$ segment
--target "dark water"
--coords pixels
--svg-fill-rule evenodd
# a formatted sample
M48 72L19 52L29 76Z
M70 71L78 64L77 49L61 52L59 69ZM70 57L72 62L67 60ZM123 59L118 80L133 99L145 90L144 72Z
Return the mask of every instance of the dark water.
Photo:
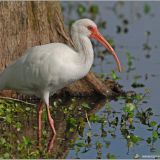
M46 149L49 141L52 137L49 129L45 109L43 112L43 136L41 149L37 148L37 124L36 119L37 107L25 105L17 102L0 100L0 158L82 158L86 159L97 158L134 158L138 157L143 158L149 158L160 157L160 118L159 95L159 86L160 76L159 69L160 63L159 52L160 38L159 34L160 22L159 18L160 16L160 2L102 2L98 1L92 2L62 2L64 17L66 25L69 25L71 21L84 17L91 18L98 24L100 32L113 44L124 69L123 73L118 73L113 57L106 53L103 47L94 41L95 61L92 70L100 76L113 78L113 69L118 77L116 81L123 86L124 91L135 91L137 95L141 95L141 99L135 97L130 99L119 97L117 101L108 102L107 100L93 98L89 99L77 99L73 98L66 100L56 99L52 104L51 112L56 122L57 137L54 143L54 147L50 154L46 153ZM87 110L91 127L91 130L86 120L86 115L84 110ZM132 113L125 110L125 105L130 105L130 109L135 107ZM126 115L132 116L126 119Z
M160 39L159 32L160 24L159 17L160 15L159 2L83 2L82 4L89 8L92 4L97 5L99 9L99 13L96 17L95 22L103 21L107 21L107 25L106 29L102 29L100 30L106 37L113 38L116 51L121 61L124 68L124 73L117 73L119 78L118 82L123 85L125 90L133 90L139 93L144 93L147 88L150 91L149 96L147 99L147 103L143 103L139 106L145 110L149 107L151 107L154 113L158 115L153 117L152 116L152 120L160 121L159 92L159 86L160 76L159 69L160 65L159 50L159 45ZM99 142L102 144L101 151L101 158L107 158L108 153L115 155L116 158L133 158L137 153L141 158L145 158L145 155L160 155L160 142L159 140L155 142L154 147L148 144L144 141L128 149L126 141L121 134L118 128L115 133L116 137L108 136L104 138L99 136L95 136L92 141L92 146L87 152L83 153L83 147L78 153L78 158L96 158L98 154L96 147L96 143ZM115 64L112 57L107 55L105 57L103 62L98 58L96 58L95 62L96 66L91 69L97 73L103 73L107 75L115 68ZM145 126L137 123L135 127L134 133L139 136L144 138L144 139L151 135L151 132L147 131ZM116 102L113 101L109 103L117 112L121 112L124 105L124 101L120 101ZM66 23L71 19L79 19L76 13L76 9L72 9L69 14L64 15ZM99 134L100 128L102 126L96 123L92 123L92 134ZM129 53L133 58L131 68L131 70L127 72L129 67L127 58L126 53ZM140 83L144 84L144 87L134 88L130 85L134 82ZM75 149L69 152L67 158L76 158ZM97 115L102 115L106 108L103 108L97 112ZM88 126L87 124L83 135L88 134ZM76 8L80 3L77 2L75 3L70 2ZM87 16L86 10L82 16L87 17L91 15L89 13ZM64 2L61 3L65 6L67 6L69 2ZM109 147L106 147L106 141L110 143ZM84 137L83 138L79 138L83 140L78 140L76 142L83 141ZM118 32L119 27L122 30ZM139 75L139 78L134 78ZM125 30L127 30L125 34Z

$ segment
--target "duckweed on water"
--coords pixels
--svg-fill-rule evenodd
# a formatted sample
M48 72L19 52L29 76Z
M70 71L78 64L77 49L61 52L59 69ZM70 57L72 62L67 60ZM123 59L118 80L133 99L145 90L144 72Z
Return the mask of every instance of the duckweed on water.
M70 148L75 151L75 157L78 157L79 153L85 154L90 151L93 146L95 146L97 158L104 158L102 150L105 147L109 149L112 143L112 139L117 139L121 135L126 143L129 150L135 146L145 142L150 145L152 151L155 151L154 144L160 140L160 125L157 120L153 119L154 114L151 108L141 108L140 105L145 99L149 93L148 94L147 90L145 94L137 94L131 97L130 96L124 97L119 97L119 101L123 102L123 107L120 112L113 108L109 102L106 102L105 106L101 114L97 114L91 110L96 108L90 103L92 102L84 100L80 101L76 99L72 99L69 103L62 100L56 100L53 105L54 107L51 108L51 112L55 115L56 126L61 126L63 123L63 127L60 132L63 136L58 138L58 143L54 146L56 151L56 145L65 145L66 142ZM9 101L10 102L1 100L0 103L0 111L1 119L0 123L1 127L0 149L0 154L2 158L31 158L50 157L58 158L61 154L60 150L57 154L47 154L46 150L47 144L46 138L48 139L50 131L47 123L44 119L43 124L44 127L43 132L43 150L37 148L36 130L37 126L36 121L36 107L30 106L20 103ZM142 137L136 134L137 125L146 126L146 132L151 136ZM84 132L84 130L87 120L86 121L85 111L89 112L88 113L88 118L91 125L91 129L89 129ZM116 156L112 153L106 153L106 158L115 158ZM98 124L100 126L95 133L93 126ZM102 137L104 142L97 141L99 137ZM47 113L44 109L43 117ZM77 134L78 132L79 136L72 136ZM57 119L61 119L60 121Z
M145 142L150 145L151 152L155 151L154 145L160 138L160 133L159 131L160 125L157 121L152 119L154 114L151 108L141 108L140 104L144 102L150 91L146 90L144 94L129 94L125 97L119 97L118 99L122 102L123 106L120 111L113 109L112 105L107 101L105 106L103 102L104 110L101 114L97 114L91 110L95 108L93 101L88 101L84 100L80 101L74 98L68 102L58 99L52 104L51 112L60 123L55 125L60 127L62 123L63 129L61 129L62 137L58 141L57 145L65 146L66 142L70 148L75 151L75 157L78 158L80 153L85 154L95 147L97 155L96 158L104 158L102 149L105 147L109 149L112 144L112 139L117 139L120 133L127 145L128 151L138 145ZM55 148L55 152L58 154L47 154L46 149L48 142L45 140L49 138L49 133L46 114L45 109L43 112L43 127L44 125L43 134L43 139L42 141L43 145L42 149L37 148L36 129L37 129L36 118L36 113L37 108L32 106L32 107L24 104L11 101L0 100L0 111L1 119L0 123L2 129L1 132L0 145L1 151L0 149L0 154L2 158L38 158L42 157L59 158L63 151L56 151L56 145ZM137 125L147 126L146 130L149 134L145 137L142 137L136 134ZM91 125L91 128L84 132L87 120L85 115L85 111L89 112L88 113L88 119ZM106 153L105 157L110 158L115 158L116 156L112 153ZM93 125L97 125L98 123L99 127L96 132L92 129ZM104 142L97 141L100 136ZM75 133L80 134L74 137Z

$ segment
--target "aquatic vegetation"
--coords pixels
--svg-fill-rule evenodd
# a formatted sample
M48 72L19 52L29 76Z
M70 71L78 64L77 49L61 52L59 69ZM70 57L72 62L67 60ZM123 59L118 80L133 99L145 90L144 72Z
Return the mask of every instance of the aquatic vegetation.
M124 90L128 91L126 96L117 97L116 101L104 100L94 97L87 99L79 99L75 98L67 99L56 99L52 104L51 112L56 121L56 128L59 136L56 138L52 152L47 153L47 147L51 136L47 121L46 112L44 108L43 113L43 137L41 147L37 147L37 139L36 131L37 127L36 120L36 106L32 106L22 103L9 100L4 100L0 99L0 158L79 158L105 158L109 159L124 158L144 158L143 156L148 154L157 155L160 153L159 147L160 143L160 133L159 96L159 74L156 70L159 66L159 60L156 56L159 51L158 43L154 37L156 34L156 27L152 28L155 24L144 26L143 23L148 24L148 19L150 20L157 16L159 19L159 11L156 10L155 5L149 2L137 3L140 8L135 7L131 2L105 2L101 5L97 2L63 2L66 24L71 25L75 19L86 17L94 19L103 32L107 33L106 37L124 61L123 60L124 71L121 75L111 69L106 70L107 66L112 64L109 59L108 53L97 44L93 42L95 46L96 58L93 70L104 80L108 77L123 85ZM112 21L113 25L109 26L109 21Z

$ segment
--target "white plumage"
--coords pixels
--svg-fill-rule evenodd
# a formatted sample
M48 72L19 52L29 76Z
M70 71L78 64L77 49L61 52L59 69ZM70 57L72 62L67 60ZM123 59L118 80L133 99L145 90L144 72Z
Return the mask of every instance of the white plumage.
M120 63L114 51L105 39L100 34L97 29L96 24L92 21L88 19L82 19L77 21L72 25L71 32L72 39L76 47L75 50L64 44L60 43L52 43L44 45L32 47L25 52L24 55L12 64L7 67L0 75L0 90L6 89L10 89L15 90L19 92L31 95L35 95L41 99L45 103L48 110L48 117L49 123L54 134L56 133L54 127L53 121L50 115L49 108L49 96L54 93L58 90L75 81L85 76L89 71L93 62L93 50L92 45L89 38L94 38L101 42L113 55L118 65L120 71L121 69ZM39 108L39 121L38 125L39 129L39 135L41 128L40 121L42 108L42 103L40 103Z
M44 92L55 93L59 89L63 88L66 85L72 82L85 76L89 70L92 62L88 65L82 65L79 59L79 55L72 49L66 45L61 43L51 43L46 45L36 46L31 48L26 51L22 57L12 64L8 66L0 76L0 89L13 89L26 94L35 95L43 99Z

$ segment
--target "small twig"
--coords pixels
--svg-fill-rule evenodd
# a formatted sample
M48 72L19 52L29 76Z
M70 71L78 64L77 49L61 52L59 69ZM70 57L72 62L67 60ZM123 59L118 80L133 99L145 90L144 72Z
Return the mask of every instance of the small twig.
M87 121L88 124L90 129L91 129L91 125L89 121L87 112L85 110L85 114Z
M23 100L16 99L8 97L1 97L0 95L0 99L12 100L15 101L24 103L29 105L36 106L36 104L31 103L23 101Z

